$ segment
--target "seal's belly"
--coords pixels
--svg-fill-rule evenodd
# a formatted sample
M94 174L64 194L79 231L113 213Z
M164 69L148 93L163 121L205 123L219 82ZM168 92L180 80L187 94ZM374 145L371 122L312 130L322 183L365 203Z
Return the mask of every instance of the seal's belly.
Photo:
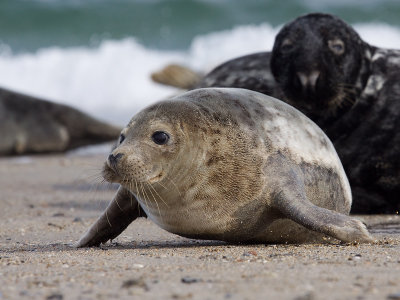
M241 207L235 207L235 205L220 205L212 207L206 205L200 202L186 206L172 207L166 208L165 206L161 207L147 205L139 200L140 204L150 219L163 229L178 235L191 238L204 239L211 239L229 241L245 241L250 239L266 229L271 222L277 218L273 215L265 212L261 205L256 207L255 210L248 213Z
M197 208L193 207L175 207L171 209L167 209L164 207L160 209L143 205L143 208L150 219L163 229L175 234L188 237L207 238L216 238L231 231L237 220L231 216L226 214L219 214L218 218L214 218L215 212L211 213L210 211L200 207Z
M197 211L185 212L179 209L174 212L165 212L160 216L157 211L154 214L148 213L149 218L163 229L175 234L189 238L200 239L218 240L232 242L252 242L277 243L290 241L295 242L305 241L312 242L323 240L323 235L309 230L298 224L288 219L277 219L271 215L270 218L263 218L253 219L252 222L242 220L229 216L211 219L203 212Z

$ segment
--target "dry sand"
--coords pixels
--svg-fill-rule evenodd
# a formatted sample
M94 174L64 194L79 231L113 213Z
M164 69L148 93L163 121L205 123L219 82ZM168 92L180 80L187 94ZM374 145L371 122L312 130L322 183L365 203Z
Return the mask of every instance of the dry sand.
M316 245L229 245L213 241L199 241L182 238L164 231L145 219L136 220L114 243L99 248L81 249L70 248L69 244L76 241L101 212L115 192L110 186L92 184L99 181L99 173L104 157L100 155L77 156L56 155L21 158L4 158L0 160L0 299L400 299L400 216L377 216L365 218L375 236L381 239L380 243L373 245L320 244Z

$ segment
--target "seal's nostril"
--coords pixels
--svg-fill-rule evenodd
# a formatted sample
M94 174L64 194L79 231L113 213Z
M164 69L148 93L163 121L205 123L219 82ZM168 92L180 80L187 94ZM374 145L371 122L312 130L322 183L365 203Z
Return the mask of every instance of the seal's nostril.
M115 166L120 158L125 154L119 153L115 155L111 154L108 156L108 160L110 164L110 165Z
M297 72L296 74L299 81L300 81L302 88L303 89L305 89L307 87L308 83L308 78L307 74L306 74L302 72Z
M318 80L320 75L320 71L316 71L316 70L312 72L309 75L309 82L313 90L314 89L315 91L316 84Z
M115 159L118 161L124 154L120 153L119 153L115 155Z

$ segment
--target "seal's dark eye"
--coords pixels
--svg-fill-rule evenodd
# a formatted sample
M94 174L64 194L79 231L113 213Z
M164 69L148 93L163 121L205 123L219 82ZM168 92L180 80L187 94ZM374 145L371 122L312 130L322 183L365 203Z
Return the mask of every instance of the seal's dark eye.
M121 134L119 140L120 145L125 139L125 135Z
M286 52L290 51L293 47L293 43L290 39L286 38L287 39L284 39L281 45L281 51Z
M328 45L331 51L337 55L339 55L343 54L345 50L345 46L343 41L339 39L333 39L335 40L330 40L328 41Z
M167 143L169 139L169 135L166 133L162 131L157 131L152 134L152 139L156 144L160 145L163 145Z

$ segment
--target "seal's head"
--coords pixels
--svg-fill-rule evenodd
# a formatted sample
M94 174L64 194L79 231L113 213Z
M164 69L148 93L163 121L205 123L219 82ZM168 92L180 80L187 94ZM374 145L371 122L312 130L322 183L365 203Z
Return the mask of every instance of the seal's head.
M174 170L175 160L182 159L185 154L185 149L186 145L184 135L186 134L183 122L187 123L189 118L194 116L185 113L187 104L183 103L182 104L165 101L161 103L151 106L136 115L122 131L116 146L107 159L103 169L103 177L110 182L117 182L131 190L136 190L135 185L146 183L152 184L161 181L165 175L171 172L177 172Z
M321 111L333 114L343 106L351 105L357 92L357 80L359 80L363 59L368 46L350 26L340 19L332 15L317 13L313 13L298 18L284 26L276 37L271 58L271 70L276 80L281 87L286 101L305 112L308 116L321 115Z

